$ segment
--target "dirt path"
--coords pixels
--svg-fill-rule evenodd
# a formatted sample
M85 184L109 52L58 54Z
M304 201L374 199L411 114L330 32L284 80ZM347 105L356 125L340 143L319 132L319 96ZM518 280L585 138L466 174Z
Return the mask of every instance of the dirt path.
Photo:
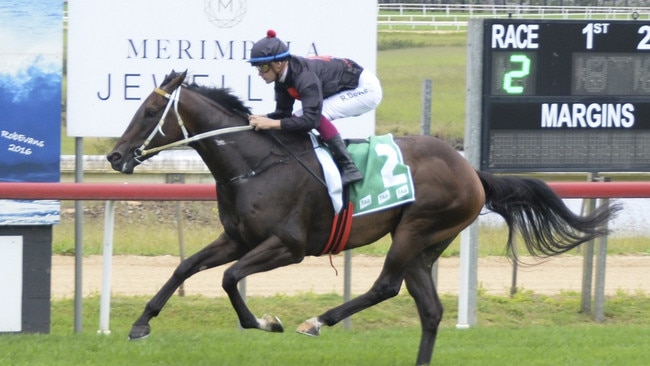
M303 292L324 293L343 292L343 255L333 257L333 263L338 271L337 277L327 257L308 257L300 264L282 268L266 273L253 275L247 279L247 295L252 296L270 296L276 294L292 295ZM172 256L149 257L133 256L114 256L113 260L112 293L116 295L153 295L169 277L179 262L179 258ZM582 257L565 256L552 259L542 264L526 268L519 267L517 286L543 294L553 294L565 290L581 291L582 268L583 262ZM650 256L608 256L606 268L606 294L613 294L620 289L633 293L638 290L650 294ZM479 258L478 277L479 285L490 294L506 295L510 287L513 267L506 259L498 257ZM52 263L52 297L57 298L74 297L74 257L54 255ZM362 256L354 256L352 262L352 294L364 293L372 284L380 271L383 258ZM221 287L222 274L227 267L223 266L196 274L184 284L186 294L201 294L207 296L226 296ZM459 284L459 258L442 258L439 263L438 288L440 293L458 294ZM82 278L84 296L100 293L102 280L102 256L84 257Z

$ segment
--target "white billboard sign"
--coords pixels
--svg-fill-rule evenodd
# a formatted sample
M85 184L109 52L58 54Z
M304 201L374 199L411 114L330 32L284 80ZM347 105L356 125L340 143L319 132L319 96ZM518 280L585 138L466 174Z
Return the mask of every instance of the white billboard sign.
M372 71L376 71L376 30L377 4L375 0L329 0L325 1L285 0L274 2L261 0L112 0L68 0L67 131L69 136L115 137L121 135L139 105L173 68L177 71L188 70L189 82L210 86L231 88L257 114L272 112L275 108L273 86L265 84L248 62L252 45L265 36L268 29L274 29L280 39L288 43L292 54L304 56L325 55L350 58ZM362 116L335 122L345 137L365 137L374 133L374 112Z

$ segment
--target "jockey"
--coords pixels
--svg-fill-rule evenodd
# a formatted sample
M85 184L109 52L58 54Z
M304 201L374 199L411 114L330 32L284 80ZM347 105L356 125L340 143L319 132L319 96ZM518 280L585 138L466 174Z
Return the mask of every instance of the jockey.
M287 45L277 37L275 31L269 29L266 36L253 45L249 62L257 68L260 76L268 84L274 82L276 110L265 115L250 115L249 122L256 130L275 129L307 132L315 128L331 151L341 173L343 185L361 180L363 177L352 160L336 127L331 121L336 119L361 115L376 108L382 99L382 90L378 78L371 72L349 59L319 56L311 58L306 58L290 54ZM302 110L293 111L294 100L301 100Z

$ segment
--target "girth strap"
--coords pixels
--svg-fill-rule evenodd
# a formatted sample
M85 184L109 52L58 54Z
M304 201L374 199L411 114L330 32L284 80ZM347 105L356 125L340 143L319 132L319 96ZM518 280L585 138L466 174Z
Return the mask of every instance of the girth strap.
M345 249L350 233L352 225L352 215L354 211L354 207L352 202L348 202L341 211L334 217L330 236L328 242L320 255L328 254L332 254L336 255Z

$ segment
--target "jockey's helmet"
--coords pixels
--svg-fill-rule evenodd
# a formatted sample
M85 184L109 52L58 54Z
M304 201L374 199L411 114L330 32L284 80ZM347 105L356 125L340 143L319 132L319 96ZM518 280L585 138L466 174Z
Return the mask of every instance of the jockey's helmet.
M268 30L266 36L255 43L252 48L249 62L254 66L277 61L282 61L288 59L290 55L288 47L283 41L276 37L276 32L273 30Z

